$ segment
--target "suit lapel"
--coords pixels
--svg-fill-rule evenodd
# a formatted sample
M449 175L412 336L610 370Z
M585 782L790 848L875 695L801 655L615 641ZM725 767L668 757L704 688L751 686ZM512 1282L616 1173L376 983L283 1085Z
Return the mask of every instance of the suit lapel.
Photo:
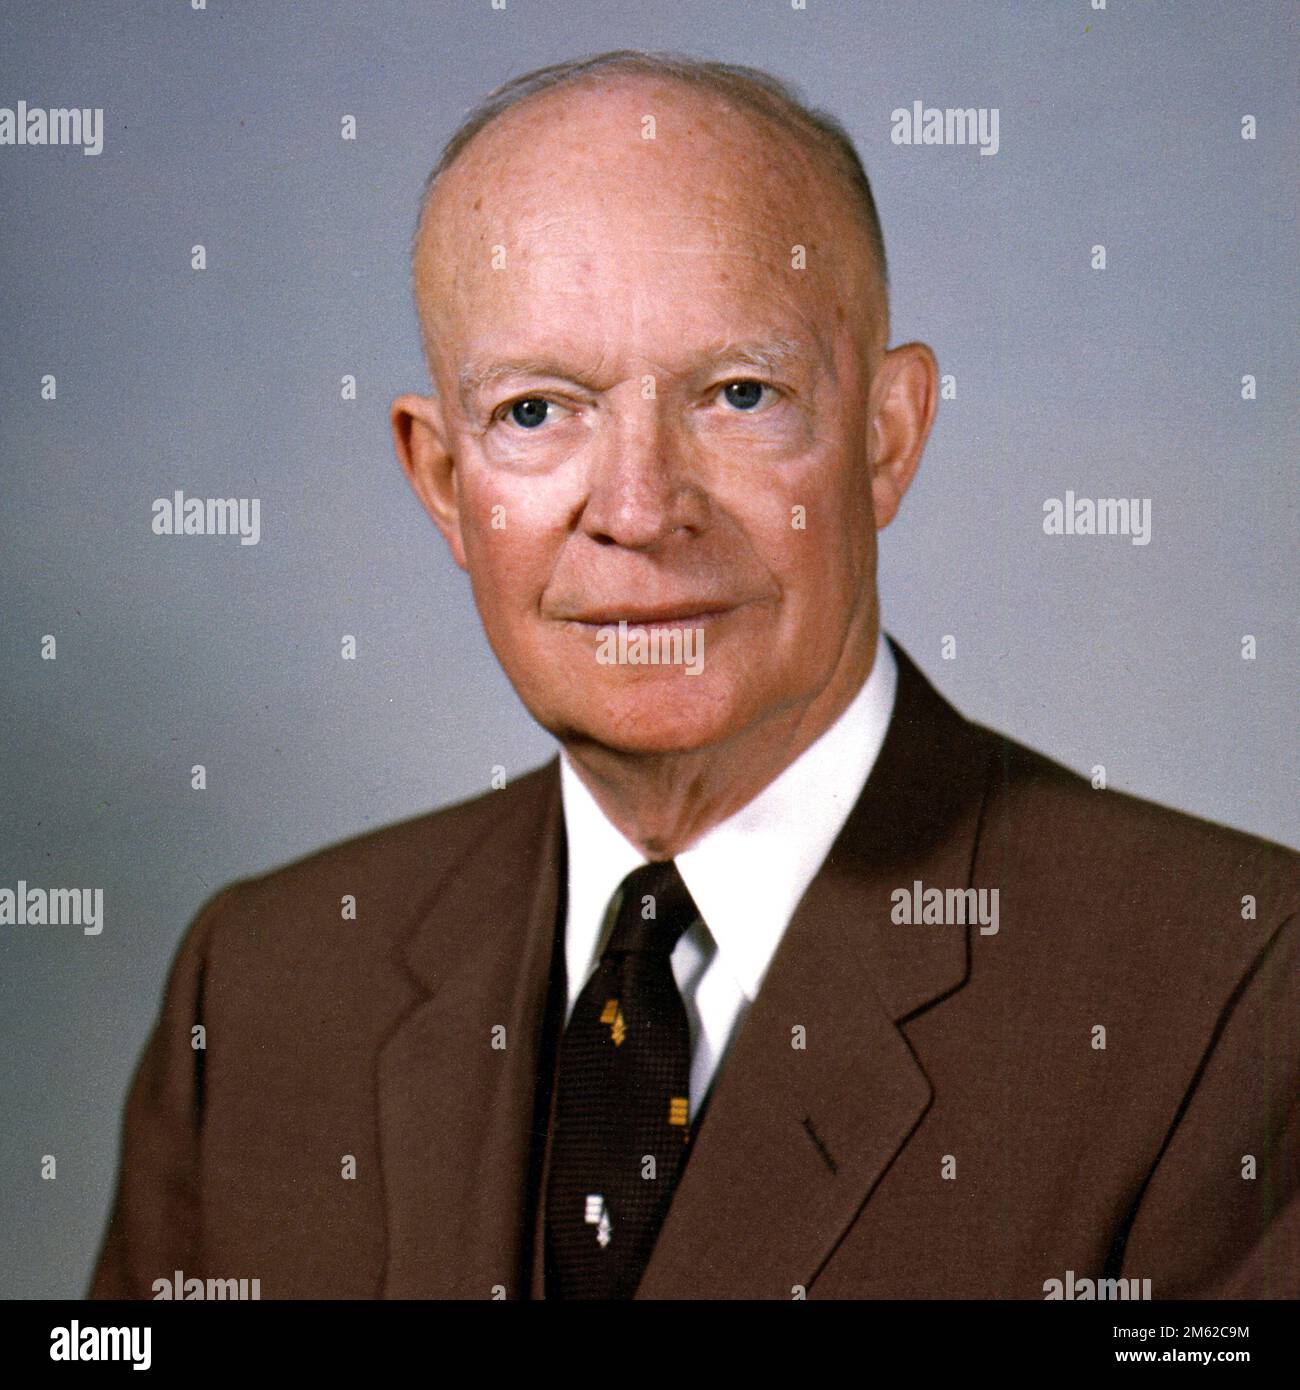
M785 1298L812 1281L926 1111L933 1096L929 1081L896 1024L960 987L968 974L969 931L959 926L900 926L891 922L892 893L915 882L946 888L969 886L978 817L989 766L988 741L944 701L897 646L899 679L893 719L869 781L822 869L800 904L714 1085L687 1164L638 1293L637 1298ZM792 1046L802 1028L805 1046Z
M557 762L536 773L530 789L517 788L512 807L450 872L425 906L405 950L405 963L423 996L382 1047L378 1060L379 1139L388 1227L388 1254L383 1289L385 1298L491 1298L499 1285L511 1299L527 1293L519 1278L527 1258L528 1209L537 1154L534 1114L545 1010L555 942L563 848ZM494 1046L493 1028L504 1026L504 1046Z

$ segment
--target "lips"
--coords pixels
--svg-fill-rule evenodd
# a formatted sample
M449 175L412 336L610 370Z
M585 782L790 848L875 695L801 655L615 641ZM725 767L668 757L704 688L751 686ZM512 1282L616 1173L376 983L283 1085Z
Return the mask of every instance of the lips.
M734 603L698 599L671 604L644 606L610 606L562 615L563 620L590 626L615 626L624 621L629 627L679 624L704 621L727 613L738 605Z

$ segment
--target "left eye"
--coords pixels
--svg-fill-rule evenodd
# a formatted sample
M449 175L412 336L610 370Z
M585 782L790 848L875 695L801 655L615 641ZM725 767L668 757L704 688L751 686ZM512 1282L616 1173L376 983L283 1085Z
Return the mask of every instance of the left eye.
M723 393L729 404L740 411L751 412L762 403L764 390L772 390L765 383L748 378L727 383L723 388Z
M508 414L515 424L526 430L536 429L545 422L553 407L553 403L541 397L526 397L515 402L509 407Z

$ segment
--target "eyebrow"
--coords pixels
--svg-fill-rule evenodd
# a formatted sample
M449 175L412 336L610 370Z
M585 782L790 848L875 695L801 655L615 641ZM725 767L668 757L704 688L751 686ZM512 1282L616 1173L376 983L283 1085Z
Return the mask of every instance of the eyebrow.
M458 373L458 387L462 403L467 405L472 397L500 380L525 376L545 376L569 381L595 391L601 389L594 377L556 359L539 356L527 356L482 364L468 364ZM815 355L812 346L795 338L779 337L761 342L731 342L723 340L705 346L698 355L700 361L724 361L743 366L751 366L774 373Z
M594 382L584 374L555 360L539 357L525 357L489 363L482 366L468 365L461 370L457 379L462 403L468 403L469 399L499 380L521 376L541 376L561 378L594 389Z

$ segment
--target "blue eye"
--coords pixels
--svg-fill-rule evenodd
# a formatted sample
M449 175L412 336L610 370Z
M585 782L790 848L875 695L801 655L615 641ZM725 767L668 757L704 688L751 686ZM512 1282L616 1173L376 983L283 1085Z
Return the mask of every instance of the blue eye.
M509 413L514 422L524 429L535 429L545 421L550 402L542 398L526 398L512 404Z
M738 409L748 411L761 402L764 384L753 380L742 380L729 383L724 387L724 392L729 403Z

